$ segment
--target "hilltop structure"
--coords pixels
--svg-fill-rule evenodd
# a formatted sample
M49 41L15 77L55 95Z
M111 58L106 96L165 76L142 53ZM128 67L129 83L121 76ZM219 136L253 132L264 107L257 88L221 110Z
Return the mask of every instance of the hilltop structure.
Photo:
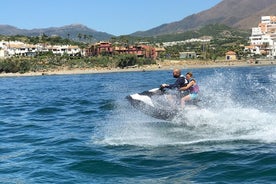
M276 16L263 16L261 17L261 21L258 26L259 27L253 27L252 29L252 33L250 38L250 46L246 46L246 50L251 50L249 51L253 54L260 55L264 55L272 59L272 58L276 59Z

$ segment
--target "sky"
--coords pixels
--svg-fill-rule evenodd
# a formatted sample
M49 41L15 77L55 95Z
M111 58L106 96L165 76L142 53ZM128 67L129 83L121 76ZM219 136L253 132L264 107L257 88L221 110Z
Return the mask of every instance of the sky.
M97 31L105 32L117 36L130 34L139 31L146 31L166 23L170 23L181 20L189 15L197 13L211 8L223 0L138 0L134 1L130 0L5 0L1 2L0 25L10 25L22 29L46 28L53 27L59 27L72 24L81 24Z

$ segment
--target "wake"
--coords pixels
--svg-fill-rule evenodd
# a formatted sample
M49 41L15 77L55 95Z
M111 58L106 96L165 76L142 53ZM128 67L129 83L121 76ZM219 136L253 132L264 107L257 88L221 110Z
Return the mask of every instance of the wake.
M206 144L222 142L248 141L258 143L276 143L276 130L275 93L272 91L275 90L275 76L268 79L272 81L259 81L260 77L249 73L244 76L244 73L234 71L220 72L215 71L213 74L205 76L197 81L201 84L201 109L192 110L187 110L180 113L170 121L157 120L142 113L136 110L126 102L119 102L118 106L114 112L99 129L99 134L95 134L92 139L95 143L107 145L122 145L145 146L185 145Z

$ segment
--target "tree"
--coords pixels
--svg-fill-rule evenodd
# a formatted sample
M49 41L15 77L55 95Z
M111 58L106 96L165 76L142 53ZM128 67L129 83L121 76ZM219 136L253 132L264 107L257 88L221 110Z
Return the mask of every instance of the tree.
M93 35L88 35L89 41L89 43L93 43L92 42Z
M84 41L86 41L86 40L88 37L85 33L83 36Z
M83 34L79 33L78 34L79 41L81 41L82 35Z

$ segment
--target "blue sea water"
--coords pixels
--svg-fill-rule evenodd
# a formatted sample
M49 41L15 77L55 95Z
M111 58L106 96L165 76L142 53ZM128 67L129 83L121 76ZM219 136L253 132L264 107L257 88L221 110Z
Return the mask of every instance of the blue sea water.
M276 177L276 69L275 65L250 67L196 69L192 70L200 86L202 107L200 110L189 110L169 121L164 121L152 118L134 109L125 99L127 95L157 87L161 84L174 82L171 71L156 71L69 75L38 76L32 77L12 77L0 78L0 183L137 183L276 183Z

